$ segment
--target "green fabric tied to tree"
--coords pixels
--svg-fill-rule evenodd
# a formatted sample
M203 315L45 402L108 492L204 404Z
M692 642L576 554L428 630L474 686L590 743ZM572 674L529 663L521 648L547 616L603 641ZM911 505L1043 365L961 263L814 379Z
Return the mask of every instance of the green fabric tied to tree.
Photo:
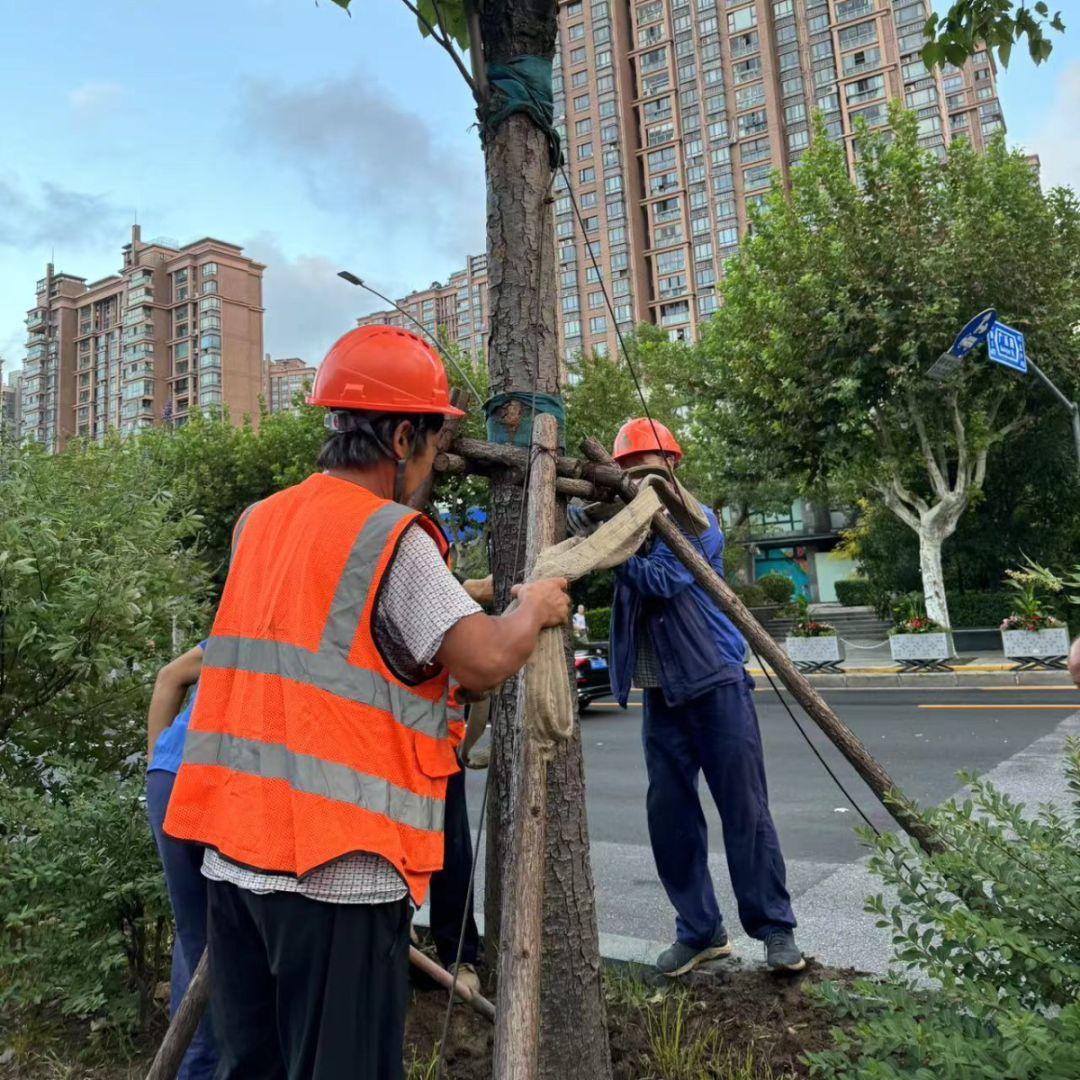
M483 406L486 419L488 440L494 443L509 444L526 448L531 448L533 417L538 414L551 414L557 417L560 449L565 447L565 405L562 397L541 392L521 391L512 391L493 395ZM507 424L504 418L497 415L500 409L517 401L523 406L519 421L512 425Z
M563 161L560 137L554 125L554 108L552 78L552 60L540 57L527 55L514 58L505 64L487 64L486 71L493 97L490 108L483 122L486 129L491 131L513 113L524 112L547 136L551 169L559 168Z

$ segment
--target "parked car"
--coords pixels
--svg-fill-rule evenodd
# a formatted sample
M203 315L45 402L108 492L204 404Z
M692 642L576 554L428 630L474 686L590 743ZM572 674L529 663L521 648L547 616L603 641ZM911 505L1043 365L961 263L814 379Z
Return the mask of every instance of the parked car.
M610 676L608 662L608 643L604 642L580 643L575 650L575 663L576 686L579 708L583 713L594 700L611 695Z

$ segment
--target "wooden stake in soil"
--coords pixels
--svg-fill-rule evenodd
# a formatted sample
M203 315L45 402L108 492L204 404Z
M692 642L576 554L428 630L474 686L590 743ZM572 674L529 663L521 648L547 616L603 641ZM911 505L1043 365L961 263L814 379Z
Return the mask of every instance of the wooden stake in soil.
M652 527L703 588L748 640L758 655L769 664L806 712L856 770L900 826L929 854L944 850L940 838L921 821L912 805L881 765L793 664L781 647L758 622L727 583L717 574L694 546L665 514L658 513ZM614 465L614 461L597 440L589 438L582 443L582 451L591 460L604 465ZM633 499L637 486L625 475L617 491L624 500Z
M498 1080L533 1080L537 1074L540 1016L540 985L547 783L547 760L529 730L526 715L525 673L518 678L516 725L519 735L520 756L514 773L516 777L511 855L502 914L493 1076ZM527 510L526 573L530 572L540 551L553 542L556 528L555 458L558 442L558 424L553 414L533 415L533 452Z

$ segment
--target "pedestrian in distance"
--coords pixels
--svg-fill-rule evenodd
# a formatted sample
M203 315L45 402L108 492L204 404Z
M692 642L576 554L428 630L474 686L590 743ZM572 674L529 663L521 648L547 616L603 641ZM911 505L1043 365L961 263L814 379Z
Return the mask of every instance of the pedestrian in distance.
M581 603L577 608L572 619L572 626L574 637L580 641L586 641L588 636L588 629L585 606Z
M170 985L170 1018L181 1002L206 943L207 905L207 883L201 872L203 849L196 845L179 842L164 834L162 826L180 763L206 643L202 642L162 667L155 680L148 715L148 768L146 780L146 801L149 820L163 869L174 925ZM203 1017L176 1073L179 1080L211 1080L216 1071L218 1058L210 1017Z
M570 605L564 578L517 585L518 608L497 618L483 613L448 570L446 542L436 524L406 504L432 470L442 423L462 413L450 404L447 380L439 358L423 340L402 328L366 327L350 331L331 348L316 376L308 403L327 408L329 435L318 458L320 472L247 508L235 525L231 565L207 645L199 689L165 823L169 836L205 846L212 1017L221 1055L218 1080L254 1077L296 1080L395 1080L402 1076L410 906L420 904L443 861L443 814L448 779L460 770L454 750L464 730L446 714L450 679L472 692L495 688L525 665L543 628L566 623Z
M662 540L653 537L644 549L616 569L610 631L612 691L624 707L633 685L643 690L643 746L648 778L647 815L650 840L659 877L676 912L676 941L657 958L657 968L669 977L685 974L701 963L731 954L732 949L717 901L708 864L707 827L699 793L699 776L703 774L721 818L726 859L742 926L748 935L764 943L767 966L778 971L800 971L806 963L794 940L795 919L786 885L786 869L768 804L761 738L752 696L753 682L744 667L745 641ZM613 457L631 476L672 475L683 454L669 429L646 418L628 421L617 434ZM712 509L701 507L709 523L703 534L691 538L717 573L723 575L723 535Z

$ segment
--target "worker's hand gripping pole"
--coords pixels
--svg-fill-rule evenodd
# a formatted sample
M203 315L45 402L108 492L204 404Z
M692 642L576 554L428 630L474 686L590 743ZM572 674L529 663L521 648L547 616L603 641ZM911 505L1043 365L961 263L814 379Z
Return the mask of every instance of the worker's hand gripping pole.
M913 805L899 789L882 766L797 669L783 650L754 617L727 583L713 569L699 551L666 514L662 512L653 517L653 528L706 592L747 639L758 656L768 663L806 712L855 769L903 830L913 837L928 854L944 850L941 840L919 817ZM614 461L598 441L590 437L582 443L582 452L587 458L603 466L614 466ZM633 500L637 486L624 475L614 489L624 501Z

